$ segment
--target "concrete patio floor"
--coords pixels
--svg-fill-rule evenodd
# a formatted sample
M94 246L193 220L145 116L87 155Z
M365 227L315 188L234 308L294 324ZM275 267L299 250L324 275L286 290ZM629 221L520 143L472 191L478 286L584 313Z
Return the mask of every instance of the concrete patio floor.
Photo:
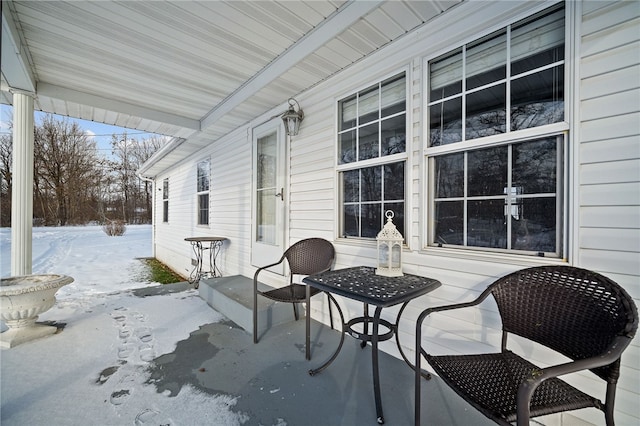
M174 351L149 360L145 368L146 385L155 386L157 393L173 398L188 386L203 394L229 396L236 401L230 410L241 414L241 424L250 425L306 426L321 425L377 425L371 371L371 346L360 349L359 342L347 336L341 354L326 370L312 377L307 372L329 357L339 343L339 333L317 322L312 322L312 361L304 360L304 321L294 321L270 328L255 345L251 335L228 319L215 323L205 324L190 333L187 339L179 341ZM21 395L12 395L11 380L17 380L13 372L18 368L39 368L32 360L47 355L48 346L62 345L66 348L82 348L83 341L66 341L64 329L60 334L2 352L2 425L30 424L69 425L84 424L92 417L86 413L77 413L78 401L66 385L65 392L71 397L59 399L59 413L66 413L54 418L43 415L28 415L24 398L46 398L48 394L38 387L46 386L49 393L56 393L56 383L33 383L33 389ZM413 372L402 360L380 352L380 376L386 425L413 425L414 400ZM423 380L423 423L430 425L488 425L492 423L464 402L435 377L429 381ZM122 424L142 424L227 425L225 418L204 418L194 411L193 416L171 413L162 420L145 421L144 417L122 418ZM145 303L154 303L155 296L173 292L189 292L185 283L156 289L150 288L134 291L134 296L145 298ZM99 368L82 359L74 360L72 350L67 361L77 369L88 369L87 375ZM29 353L31 365L21 365L20 353L34 352L37 347L38 354ZM116 371L105 370L101 373L105 380Z

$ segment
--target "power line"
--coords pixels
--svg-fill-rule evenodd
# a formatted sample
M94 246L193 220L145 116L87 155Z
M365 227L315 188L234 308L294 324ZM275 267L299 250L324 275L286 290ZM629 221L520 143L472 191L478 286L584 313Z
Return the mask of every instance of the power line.
M161 138L167 136L158 134L151 132L124 132L120 133L98 134L94 134L91 132L83 134L92 137L110 137L114 135L118 136L129 135L156 135ZM8 131L0 131L1 136L2 135L12 135L12 132Z

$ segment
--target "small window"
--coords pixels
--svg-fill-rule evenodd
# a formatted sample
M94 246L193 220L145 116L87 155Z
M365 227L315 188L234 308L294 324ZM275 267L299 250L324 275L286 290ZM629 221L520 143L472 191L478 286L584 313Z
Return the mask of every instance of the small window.
M395 213L394 224L404 236L405 198L406 126L406 79L403 73L369 87L340 101L338 105L338 167L341 186L341 236L347 237L374 238L384 225L384 211L391 210Z
M168 178L163 180L162 194L163 214L163 222L167 224L169 217L169 180Z
M198 163L197 166L197 187L198 225L209 225L209 200L210 178L210 160L207 159Z

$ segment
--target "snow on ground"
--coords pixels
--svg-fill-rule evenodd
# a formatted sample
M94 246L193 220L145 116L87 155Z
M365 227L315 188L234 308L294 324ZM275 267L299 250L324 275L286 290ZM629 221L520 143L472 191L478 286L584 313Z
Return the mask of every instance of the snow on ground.
M226 395L208 395L186 386L176 395L159 394L149 381L147 366L154 358L173 351L177 343L204 324L220 321L222 316L210 308L198 295L196 290L149 297L137 297L129 290L158 284L140 281L143 264L135 258L151 256L151 226L128 226L125 236L109 238L98 226L47 228L33 228L33 273L59 273L72 276L76 281L58 290L56 305L40 316L39 321L49 321L65 327L61 333L0 351L0 422L3 426L18 425L148 425L241 425L249 420L247 416L233 411L235 399ZM0 276L10 276L10 230L3 227L0 231Z
M135 258L152 256L151 234L152 230L151 225L127 226L125 235L118 237L107 236L100 226L72 227L39 227L33 229L33 273L59 273L71 276L76 280L73 284L64 287L57 293L58 299L79 293L90 294L110 292L149 285L139 279L142 263ZM0 228L0 276L5 277L11 275L10 260L11 232L9 228Z

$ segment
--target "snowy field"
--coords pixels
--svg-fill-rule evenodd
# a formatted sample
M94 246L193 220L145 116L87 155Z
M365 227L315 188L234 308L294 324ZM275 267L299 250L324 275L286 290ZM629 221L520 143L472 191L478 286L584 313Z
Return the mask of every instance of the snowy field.
M33 273L58 273L71 276L76 281L59 289L55 306L40 316L39 321L48 321L65 326L61 333L0 351L0 422L3 426L20 425L225 425L240 425L249 421L247 415L232 411L236 400L230 396L202 394L190 387L183 387L177 395L160 394L149 381L148 365L157 357L173 351L177 343L204 324L220 321L222 316L210 308L198 295L196 290L150 297L136 297L130 290L158 284L140 281L143 265L137 258L151 256L151 226L128 226L125 236L109 237L97 226L49 228L35 228L33 232ZM3 227L0 231L1 276L10 276L10 230Z
M135 258L152 256L151 235L151 225L128 226L125 235L120 237L108 237L99 226L71 227L39 227L33 229L33 273L59 273L71 276L76 280L73 284L63 287L58 293L58 298L63 298L80 292L84 294L103 293L139 287L150 284L138 282L143 264ZM5 277L11 275L11 228L0 228L0 276Z

